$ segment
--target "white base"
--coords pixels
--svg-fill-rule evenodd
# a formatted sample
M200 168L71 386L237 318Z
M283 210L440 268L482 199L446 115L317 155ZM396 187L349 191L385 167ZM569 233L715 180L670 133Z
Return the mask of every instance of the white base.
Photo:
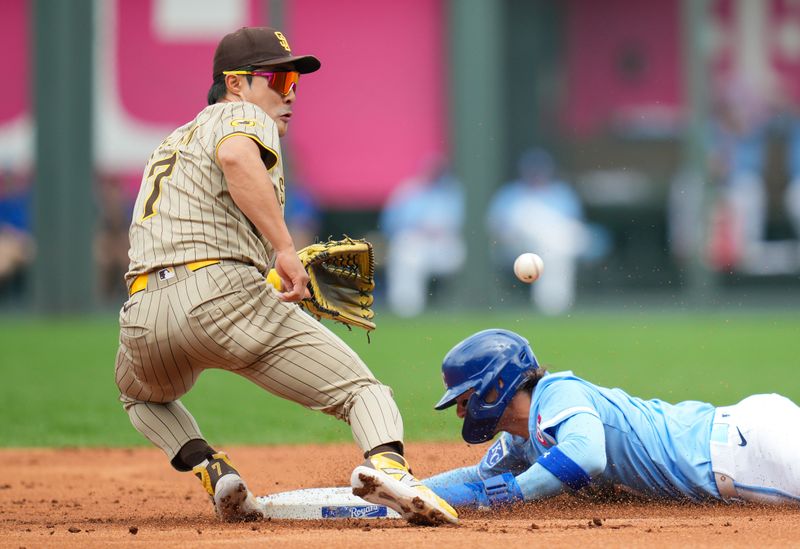
M305 489L283 492L257 498L258 503L263 505L266 518L303 520L326 519L359 518L400 518L399 514L384 505L375 505L353 495L351 487L330 487Z

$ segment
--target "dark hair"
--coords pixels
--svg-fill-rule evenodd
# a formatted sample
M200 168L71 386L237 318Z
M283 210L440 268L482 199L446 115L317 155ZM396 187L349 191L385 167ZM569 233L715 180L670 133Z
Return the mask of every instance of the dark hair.
M207 100L209 105L215 104L225 97L227 90L225 82L225 74L216 77L213 82L207 96ZM251 71L256 68L253 66L247 66L235 70L240 70ZM246 75L247 82L251 85L253 76L251 75Z
M532 394L537 384L547 372L546 368L539 367L535 369L527 371L525 374L525 378L518 388L518 391L526 391Z

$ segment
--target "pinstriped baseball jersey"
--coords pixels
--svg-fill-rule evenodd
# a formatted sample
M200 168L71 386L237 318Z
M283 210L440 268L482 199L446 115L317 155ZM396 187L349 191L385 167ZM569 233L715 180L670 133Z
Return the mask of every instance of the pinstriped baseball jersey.
M243 28L222 38L214 57L214 81L207 97L213 103L162 141L146 165L130 228L130 265L126 277L130 294L120 311L120 328L115 377L122 404L136 430L164 451L175 470L190 471L206 464L218 452L206 442L195 419L180 400L206 369L222 369L244 377L270 393L346 421L363 453L402 449L403 423L390 388L380 383L356 353L337 336L266 282L265 274L276 258L273 246L233 200L226 176L239 177L238 164L232 172L216 163L220 145L231 136L243 135L257 143L264 168L257 165L241 175L244 189L256 189L240 203L249 211L265 213L258 226L286 232L282 217L285 202L284 181L279 138L286 130L296 96L294 86L300 73L314 72L321 65L314 56L293 56L283 33L271 28ZM220 517L242 520L240 496L252 497L241 479L234 482L238 494L214 492L214 503ZM288 256L280 265L288 270L303 268L300 262ZM238 152L249 166L256 149L250 148ZM275 210L269 189L258 185L272 185L281 210ZM228 506L235 512L225 517L220 506Z
M272 260L273 251L269 242L238 208L231 197L222 171L216 161L216 153L222 141L234 135L247 135L258 144L281 207L285 203L284 181L278 132L274 122L259 106L246 102L226 102L208 106L192 121L177 129L162 142L148 161L135 207L129 235L131 241L129 270L125 279L130 281L138 275L166 266L210 259L229 259L253 265L265 273Z
M147 284L134 291L120 312L120 335L115 378L132 425L173 459L188 441L203 438L196 421L179 400L206 368L218 368L236 372L276 395L335 416L350 424L355 441L365 451L403 438L403 423L389 387L381 384L354 351L329 330L301 310L297 304L282 302L263 276L273 258L272 246L231 199L223 172L215 161L219 144L232 135L245 135L257 142L280 204L284 206L284 188L277 126L261 108L248 102L233 102L210 105L191 122L176 130L162 142L147 163L130 230L131 245L128 281L145 272ZM187 264L211 259L223 261L192 270Z

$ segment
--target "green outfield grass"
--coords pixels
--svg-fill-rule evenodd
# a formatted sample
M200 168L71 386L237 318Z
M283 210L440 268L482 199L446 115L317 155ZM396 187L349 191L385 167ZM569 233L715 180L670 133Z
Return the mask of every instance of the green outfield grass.
M569 369L595 383L623 388L634 395L671 401L698 399L724 405L758 392L779 392L800 403L800 315L793 313L734 313L697 314L591 313L548 320L528 313L430 315L411 321L381 315L370 345L362 331L349 332L343 327L332 328L357 350L381 380L392 387L405 420L408 440L458 439L460 426L452 411L434 412L431 407L443 391L439 368L444 353L457 341L476 330L492 327L510 328L529 338L540 361L554 371ZM118 329L114 318L55 320L0 318L0 446L111 446L147 444L129 424L118 402L113 373ZM341 422L270 395L237 376L225 372L207 371L184 401L196 417L207 438L215 444L249 443L256 444L350 441L349 428Z

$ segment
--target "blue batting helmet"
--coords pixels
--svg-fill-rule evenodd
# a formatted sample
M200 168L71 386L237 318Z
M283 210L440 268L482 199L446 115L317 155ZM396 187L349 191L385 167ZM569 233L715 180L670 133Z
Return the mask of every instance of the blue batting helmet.
M479 332L465 339L452 348L443 360L442 370L446 391L435 407L439 411L453 405L459 396L471 389L475 389L468 402L462 433L464 440L472 444L485 442L494 436L497 423L519 387L525 378L525 373L539 367L535 356L527 340L510 330L492 329Z

